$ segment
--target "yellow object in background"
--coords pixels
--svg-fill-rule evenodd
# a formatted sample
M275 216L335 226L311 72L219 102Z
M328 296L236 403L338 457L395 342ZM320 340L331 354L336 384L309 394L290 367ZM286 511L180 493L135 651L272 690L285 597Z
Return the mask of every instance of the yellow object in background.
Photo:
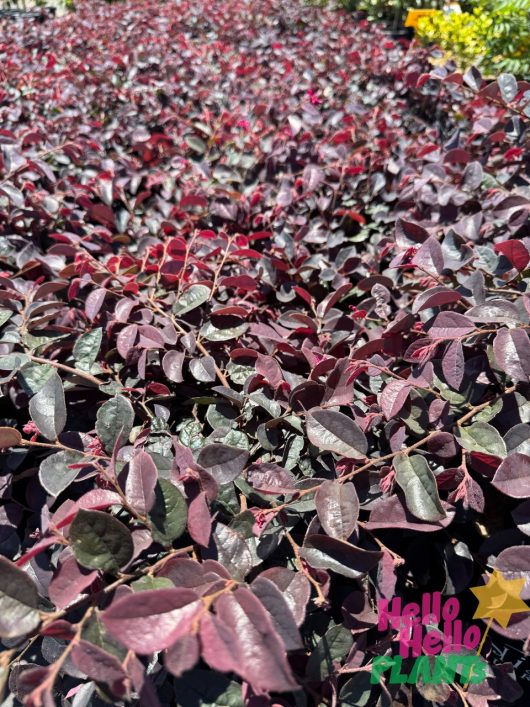
M418 24L419 19L425 17L431 16L437 13L439 11L432 9L409 9L405 23L405 27L411 27L416 28Z

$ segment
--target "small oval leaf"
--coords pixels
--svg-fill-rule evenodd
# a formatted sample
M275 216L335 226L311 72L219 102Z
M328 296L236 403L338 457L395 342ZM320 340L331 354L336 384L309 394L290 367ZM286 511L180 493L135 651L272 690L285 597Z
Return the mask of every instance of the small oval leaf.
M326 451L330 451L345 457L353 459L361 459L365 458L368 447L365 435L354 421L343 413L321 408L314 409L307 414L306 421L307 434L310 442L320 449Z

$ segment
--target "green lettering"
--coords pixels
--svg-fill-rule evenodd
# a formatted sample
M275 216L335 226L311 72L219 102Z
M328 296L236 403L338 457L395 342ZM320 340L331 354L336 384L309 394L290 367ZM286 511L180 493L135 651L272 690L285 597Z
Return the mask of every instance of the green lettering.
M382 673L394 666L394 658L387 656L376 656L372 662L372 668L370 678L370 684L377 684L380 682Z
M486 662L479 656L473 656L469 676L469 682L472 684L477 684L482 682L486 679L487 673L487 669Z
M433 672L431 669L431 661L429 656L425 655L417 657L415 661L407 681L408 684L417 684L420 677L424 684L432 684L433 680Z
M455 680L456 673L460 664L462 656L458 654L450 653L445 655L445 664L441 661L435 665L440 669L440 682L446 684L452 684Z
M389 681L390 684L405 684L407 681L407 675L401 673L402 662L403 660L402 656L396 656L394 659L394 663L392 667L390 676Z

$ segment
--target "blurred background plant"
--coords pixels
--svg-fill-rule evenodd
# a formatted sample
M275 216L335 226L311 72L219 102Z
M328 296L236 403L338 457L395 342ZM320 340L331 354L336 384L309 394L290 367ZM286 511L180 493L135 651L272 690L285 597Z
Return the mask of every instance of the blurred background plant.
M441 11L430 17L421 18L418 23L417 34L421 41L438 45L464 67L471 64L479 65L485 75L506 71L522 77L530 77L530 0L481 0L462 13L445 13Z
M74 9L74 0L0 0L0 16L17 16L26 14L33 15L38 11L44 11L46 16L53 16L62 14L68 10Z
M410 9L441 9L444 4L444 0L337 0L337 4L340 8L348 11L361 13L369 20L384 22L396 29L403 27L405 22L406 17ZM324 0L323 4L329 4Z
M431 9L437 11L433 14L419 19L416 28L416 35L422 43L436 45L445 51L445 58L451 57L463 68L473 65L479 66L485 75L493 75L502 72L510 72L522 78L530 78L530 0L463 0L459 3L445 0L308 0L312 5L328 6L333 5L344 10L357 13L370 20L385 23L393 33L403 28L410 9Z

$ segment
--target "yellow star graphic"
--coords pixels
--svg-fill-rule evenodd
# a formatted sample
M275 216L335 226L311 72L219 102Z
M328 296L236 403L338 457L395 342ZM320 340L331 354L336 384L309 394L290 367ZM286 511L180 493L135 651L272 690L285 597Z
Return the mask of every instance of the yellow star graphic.
M486 584L482 586L471 588L471 590L480 601L473 618L488 618L496 621L501 627L506 628L513 614L530 611L530 607L519 597L525 583L525 578L507 580L499 570L494 569Z
M524 578L507 580L499 570L494 569L486 584L481 586L470 588L480 602L472 618L489 619L476 654L480 655L493 621L506 628L513 614L530 611L530 607L520 598L525 582ZM466 690L469 685L469 680L465 686Z

